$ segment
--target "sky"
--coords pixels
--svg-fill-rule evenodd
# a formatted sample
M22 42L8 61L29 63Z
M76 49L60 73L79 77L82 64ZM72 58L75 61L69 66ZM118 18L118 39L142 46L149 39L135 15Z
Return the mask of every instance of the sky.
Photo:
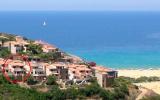
M85 11L110 11L114 10L121 11L160 11L160 0L0 0L0 11L5 11L28 10L38 10L40 11L45 10L64 11L68 10L71 11L78 11L76 10Z

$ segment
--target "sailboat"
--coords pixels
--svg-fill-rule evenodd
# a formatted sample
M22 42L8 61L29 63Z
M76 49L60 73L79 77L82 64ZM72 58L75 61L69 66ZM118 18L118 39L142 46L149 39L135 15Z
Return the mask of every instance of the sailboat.
M45 21L44 20L43 26L46 26L47 25Z

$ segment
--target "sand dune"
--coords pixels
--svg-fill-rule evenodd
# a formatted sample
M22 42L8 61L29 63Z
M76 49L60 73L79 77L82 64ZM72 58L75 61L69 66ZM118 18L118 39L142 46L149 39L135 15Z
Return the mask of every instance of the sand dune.
M160 77L160 69L151 69L153 70L149 69L147 69L141 70L143 69L139 70L130 70L124 69L122 70L118 70L118 76L124 76L129 77L136 78L144 76L148 77L155 76ZM136 83L137 87L138 86L144 87L150 89L159 94L160 94L160 81L156 82L150 82Z
M136 83L137 86L139 86L147 88L152 90L158 94L160 94L160 82L145 82L143 83Z

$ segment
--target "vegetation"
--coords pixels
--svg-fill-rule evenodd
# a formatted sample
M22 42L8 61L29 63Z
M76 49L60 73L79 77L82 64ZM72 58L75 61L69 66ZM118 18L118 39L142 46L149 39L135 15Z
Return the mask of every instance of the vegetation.
M156 95L158 96L153 96L141 99L144 100L160 100L160 95Z
M33 76L30 76L27 80L27 84L30 85L34 85L38 82L35 80L34 80Z
M125 99L125 95L126 97L128 94L128 89L126 86L128 85L123 85L121 84L125 82L124 81L120 79L116 79L116 84L114 87L113 85L113 90L110 91L105 89L101 88L96 81L92 81L92 83L83 87L75 87L73 86L64 90L61 90L55 83L55 79L53 76L49 76L48 79L48 84L52 84L50 86L51 88L49 92L43 93L39 92L34 89L27 89L23 88L18 85L9 83L3 76L2 74L0 77L0 99L11 100L48 100L60 100L71 99L73 100L78 98L81 99L88 99L86 98L98 99L102 98L104 100L118 100ZM29 80L32 84L32 76L28 81L29 83ZM117 86L116 86L117 84L119 85ZM119 88L117 87L120 86ZM26 97L28 98L25 98Z
M62 57L60 53L58 52L51 52L47 53L42 53L38 56L44 60L55 60L56 61Z
M0 74L0 89L1 87L0 92L0 100L45 100L46 96L45 95L47 94L43 94L36 91L32 89L28 89L22 88L18 85L16 84L12 84L7 81L2 74L1 76Z
M38 45L31 43L30 45L29 43L28 49L29 50L27 50L30 55L33 56L40 54L43 52L42 47L39 45Z
M4 48L0 47L0 57L2 58L6 58L10 56L11 54L11 52L7 49L9 48Z
M56 77L52 75L51 75L47 77L47 81L46 84L49 85L57 85L56 81Z
M132 84L131 83L123 78L119 78L115 79L115 80L112 86L114 89L114 94L113 94L115 99L124 99L126 95L129 96L129 91L128 86Z
M8 41L15 41L15 36L17 35L3 33L0 33L0 38L1 36L0 40L5 42Z
M153 77L155 76L151 77L147 77L143 76L144 77L136 78L124 77L120 77L123 78L131 82L131 83L135 83L148 82L156 81L160 81L160 77Z

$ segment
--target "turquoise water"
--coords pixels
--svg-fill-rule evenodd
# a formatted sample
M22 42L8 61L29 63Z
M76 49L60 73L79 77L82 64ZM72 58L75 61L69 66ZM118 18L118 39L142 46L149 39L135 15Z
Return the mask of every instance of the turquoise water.
M88 61L94 61L98 64L116 68L159 68L160 66L160 12L31 12L0 12L0 31L3 32L12 33L20 35L25 36L32 39L40 39L48 42L53 44L70 53L78 55L84 59ZM47 25L45 27L41 24L45 21Z
M97 63L97 64L109 67L116 68L134 68L132 69L139 68L160 68L160 52L158 51L127 51L115 49L115 50L100 49L98 50L80 50L82 51L76 50L68 50L71 51L75 54L79 55L80 56L85 60L90 61L88 62L93 61Z

